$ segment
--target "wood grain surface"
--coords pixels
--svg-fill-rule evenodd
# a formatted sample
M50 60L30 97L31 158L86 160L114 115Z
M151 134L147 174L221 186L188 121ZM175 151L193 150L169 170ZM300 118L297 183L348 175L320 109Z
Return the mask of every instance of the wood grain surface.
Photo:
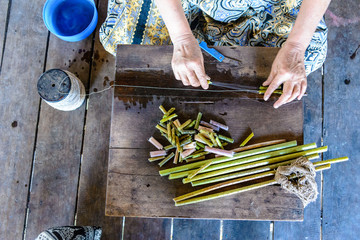
M109 87L110 81L113 81L115 72L115 58L110 54L106 52L99 41L98 32L99 27L106 17L107 5L107 1L99 1L98 10L99 18L93 50L90 54L92 61L89 89L91 94L88 98L88 103L86 115L86 121L81 166L81 170L79 180L77 205L76 214L76 225L87 225L102 226L102 239L121 239L123 218L105 217L105 202L107 171L111 114L111 101L112 103L111 91L107 91L97 94L92 94Z
M38 78L43 71L46 52L46 44L48 34L41 17L41 12L43 1L38 0L22 2L14 0L11 5L11 13L8 24L8 29L0 78L0 135L2 139L2 144L0 144L0 166L3 172L0 176L0 239L22 239L24 229L29 187L29 183L31 175L31 169L34 153L34 143L37 129L37 125L39 105L39 98L36 87L36 83ZM32 21L23 21L25 12L27 18Z
M324 82L324 127L323 132L324 144L330 146L330 151L324 154L325 159L344 156L349 156L350 161L332 166L331 170L324 172L323 201L323 217L322 221L323 233L323 239L357 239L360 231L360 227L358 223L360 220L360 192L357 190L360 186L358 175L360 167L360 126L359 122L360 116L359 101L360 91L359 77L360 55L359 51L360 39L360 23L359 14L353 9L359 9L359 1L354 0L344 2L336 1L332 2L326 16L327 23L329 27L328 42L328 56L325 63Z
M1 70L3 53L4 45L6 41L6 36L8 24L8 11L11 4L10 5L11 1L9 0L0 0L0 7L1 5L0 12L0 73L1 75Z

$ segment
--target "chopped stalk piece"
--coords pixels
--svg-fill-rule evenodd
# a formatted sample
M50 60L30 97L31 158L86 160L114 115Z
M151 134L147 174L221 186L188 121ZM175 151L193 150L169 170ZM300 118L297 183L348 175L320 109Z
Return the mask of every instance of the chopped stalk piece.
M214 126L216 126L226 131L228 131L229 127L225 125L220 123L213 120L210 120L210 124Z
M170 110L165 113L163 118L168 117L171 113L175 111L175 109L173 106Z
M152 151L150 152L150 156L151 158L161 156L165 156L166 155L166 151L165 150L162 150L158 151Z
M165 109L161 104L159 107L159 108L163 114L166 114L167 111Z
M193 121L183 129L186 129L184 130L189 129L195 126L196 122L196 120L193 120Z
M202 116L202 114L200 111L197 116L196 123L195 122L195 127L193 128L198 129Z
M160 120L160 122L166 122L172 120L172 119L177 117L177 114L173 114L169 116Z
M175 145L176 143L175 136L176 138L175 133L175 128L172 128L171 139L172 145Z
M180 125L179 130L180 131L184 128L191 123L192 120L190 119L188 120L182 124Z
M167 135L170 142L171 140L171 136L172 138L171 131L171 125L169 122L167 125Z
M184 140L181 142L180 141L180 146L183 146L192 142L192 141L191 137L188 137L188 138Z
M206 139L203 135L199 134L197 135L199 139L200 139L207 145L211 147L213 147L213 144L212 143L207 140L209 139Z
M182 152L181 154L182 158L184 158L190 155L194 152L195 152L195 149L189 149L187 150Z
M181 147L179 142L179 138L177 137L175 137L175 140L177 151L180 151Z
M170 154L158 164L161 168L165 163L166 163L173 157L174 157L175 154L173 152Z
M180 154L177 148L175 154L175 155L173 163L176 164L178 163L179 155Z
M166 134L167 134L167 130L159 125L156 125L156 128L162 132Z
M233 157L234 153L235 152L220 149L214 148L213 148L206 146L205 149L205 151L213 153L220 155L229 157Z
M253 136L254 138L254 133L252 132L240 145L240 147L242 147L246 145L251 139Z
M218 145L215 139L214 134L215 133L210 133L209 136L211 141L215 147L218 147Z
M148 161L151 162L161 160L165 158L165 156L158 156L160 157L156 157L148 158Z
M184 134L196 134L196 130L182 130L181 133Z
M166 151L172 149L176 147L177 146L170 145L168 145L164 147L164 151L165 149Z
M201 144L203 143L197 142L195 143L201 148L205 148L205 145Z
M161 145L155 138L151 137L147 140L159 150L163 149L162 143Z
M177 119L174 121L173 122L177 129L178 128L179 128L181 124L179 120Z
M224 149L224 148L218 136L217 135L215 139L216 141L218 146L222 149Z
M276 90L272 92L275 94L279 94L279 95L283 94L283 91L281 90ZM259 92L258 90L259 94L263 94L267 91L265 90L259 90Z
M194 154L192 156L193 159L196 158L210 154L210 152L208 152L202 151L202 152Z
M198 169L194 171L190 174L188 176L189 179L191 179L203 170L208 167L214 162L210 161L206 163Z
M196 142L191 142L193 143L190 143L186 145L183 146L184 151L185 150L192 149L196 148Z
M179 141L183 141L182 140L190 137L192 137L188 135L184 135L180 137L179 140Z
M211 124L204 121L201 121L200 124L209 128L213 129L215 131L219 131L220 130L218 126L215 126Z
M218 136L219 138L220 139L230 143L233 143L235 141L233 139L219 134Z
M167 127L165 123L159 123L160 126L166 129L166 127Z
M210 133L211 132L215 131L214 130L210 128L202 126L199 126L198 129L199 131L203 130Z

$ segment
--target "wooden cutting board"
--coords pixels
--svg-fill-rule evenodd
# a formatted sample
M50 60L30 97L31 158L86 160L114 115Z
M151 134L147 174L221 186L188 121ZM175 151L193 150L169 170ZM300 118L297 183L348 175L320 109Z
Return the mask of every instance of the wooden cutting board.
M173 77L170 65L172 54L172 46L119 45L116 63L116 85L123 85L114 88L109 157L106 208L106 215L111 216L165 217L219 219L289 220L303 220L303 209L301 201L294 195L287 193L278 186L272 186L210 201L179 207L174 206L173 198L194 190L191 186L182 184L180 180L171 181L164 177L160 177L157 164L148 162L149 151L156 149L146 141L151 136L161 139L155 127L162 114L158 108L161 104L166 108L175 107L181 121L195 118L198 111L202 111L205 120L213 119L227 124L231 135L235 140L233 146L237 146L248 135L250 127L256 135L250 143L279 139L296 140L301 144L303 137L303 101L295 101L278 109L271 107L276 98L272 98L269 102L264 102L261 96L255 94L214 91L188 91ZM217 47L218 50L226 56L239 60L239 65L220 63L205 54L205 69L213 81L229 82L254 86L259 86L269 74L272 62L278 50L274 48L226 47ZM138 88L132 86L143 86L151 88ZM212 86L211 90L222 90ZM157 88L173 88L171 90Z

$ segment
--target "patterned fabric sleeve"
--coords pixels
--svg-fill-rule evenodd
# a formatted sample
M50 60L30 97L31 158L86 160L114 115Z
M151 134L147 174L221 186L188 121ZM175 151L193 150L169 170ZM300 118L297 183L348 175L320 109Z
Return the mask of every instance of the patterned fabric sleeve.
M184 11L195 37L200 41L206 41L208 44L218 46L230 46L234 45L247 46L281 47L287 39L290 32L294 24L302 2L301 0L182 0L182 4ZM155 4L154 0L109 0L108 15L106 20L100 30L100 40L106 50L115 56L116 52L116 44L132 44L163 45L172 44L166 27ZM319 24L305 55L305 65L306 73L309 74L319 68L325 60L327 49L327 28L323 19Z

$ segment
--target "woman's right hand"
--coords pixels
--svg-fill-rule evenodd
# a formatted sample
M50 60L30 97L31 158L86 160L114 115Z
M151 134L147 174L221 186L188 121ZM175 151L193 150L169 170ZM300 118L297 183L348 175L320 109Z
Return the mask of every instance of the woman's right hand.
M184 85L186 86L190 85L194 87L198 87L200 86L204 89L208 89L208 84L207 80L211 80L205 73L203 56L201 50L197 41L192 34L186 34L178 38L173 40L174 50L173 49L172 67L176 80L181 80Z

